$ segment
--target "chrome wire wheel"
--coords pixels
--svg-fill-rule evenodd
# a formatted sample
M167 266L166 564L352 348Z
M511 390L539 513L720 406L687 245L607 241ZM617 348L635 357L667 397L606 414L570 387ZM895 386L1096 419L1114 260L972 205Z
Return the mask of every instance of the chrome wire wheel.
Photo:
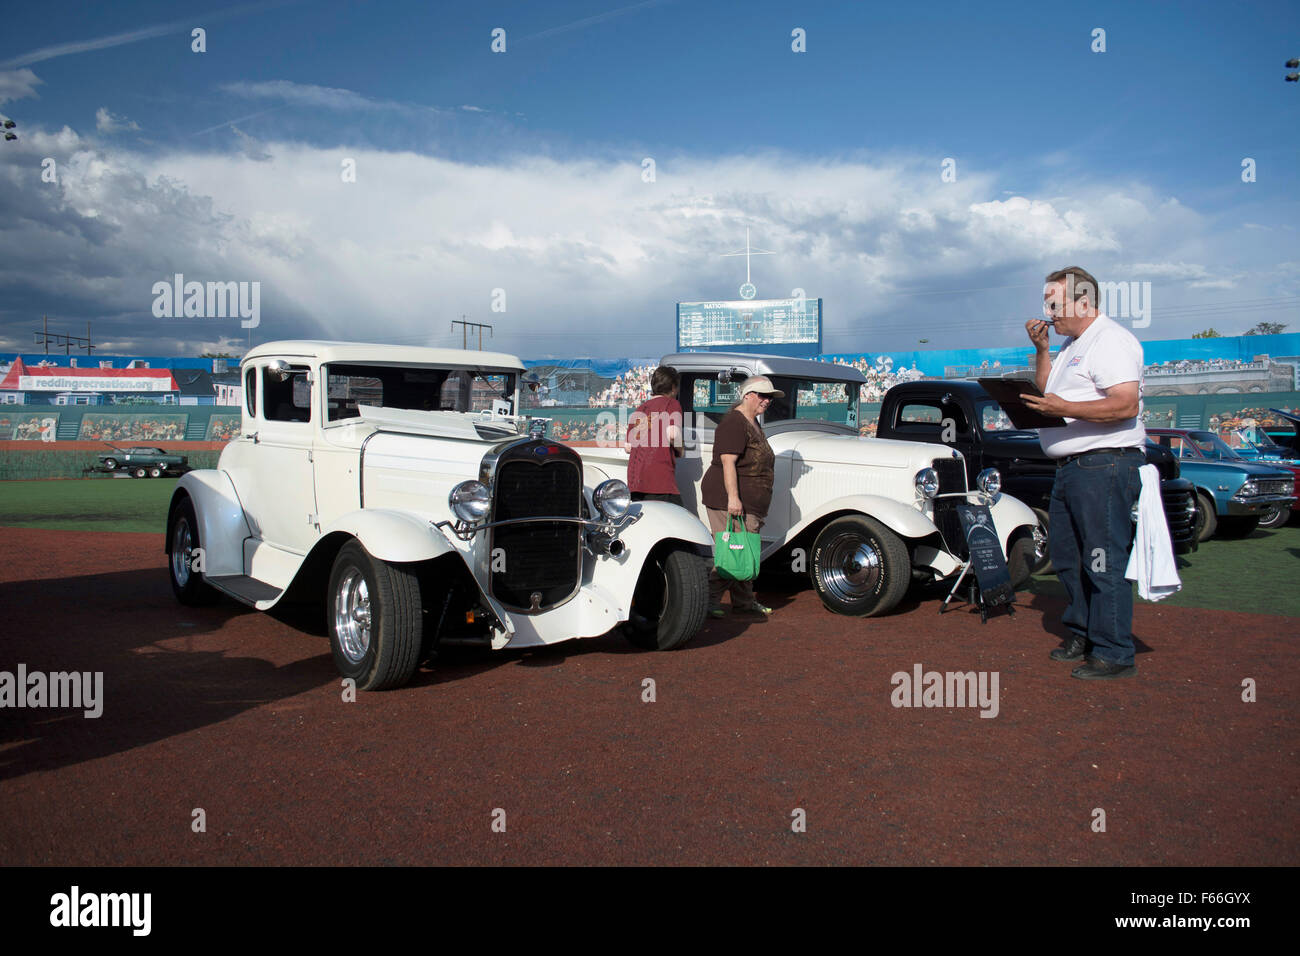
M878 586L883 564L883 556L871 541L857 534L847 533L836 537L828 544L822 579L823 587L834 597L845 602L857 601L874 593Z
M341 653L352 663L359 663L365 656L370 647L372 622L369 591L364 575L355 567L350 567L338 581L335 597L335 628Z
M176 585L183 589L189 584L193 549L193 537L187 517L183 515L176 520L172 535L172 545L170 558L172 575Z

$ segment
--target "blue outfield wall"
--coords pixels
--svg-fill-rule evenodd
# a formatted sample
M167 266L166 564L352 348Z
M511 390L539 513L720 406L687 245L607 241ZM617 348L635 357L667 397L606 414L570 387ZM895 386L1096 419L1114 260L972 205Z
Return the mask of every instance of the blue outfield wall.
M1173 361L1222 359L1248 362L1256 356L1266 354L1275 359L1287 356L1300 356L1300 332L1274 335L1239 336L1210 338L1142 341L1146 365ZM991 365L997 361L1004 367L1033 365L1033 349L1026 340L1023 346L998 348L938 350L874 351L827 353L818 356L821 360L850 362L865 357L874 364L880 358L891 358L895 369L915 367L926 376L943 378L946 367L979 366L986 361ZM1063 339L1054 337L1054 347L1059 347Z

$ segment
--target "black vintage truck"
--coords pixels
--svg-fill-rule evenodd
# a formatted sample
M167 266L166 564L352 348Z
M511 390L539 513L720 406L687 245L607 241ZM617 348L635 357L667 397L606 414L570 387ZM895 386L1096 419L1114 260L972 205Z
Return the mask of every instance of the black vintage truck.
M1057 464L1042 451L1036 431L1017 430L997 403L977 381L925 380L896 384L883 397L876 434L880 438L946 444L963 453L970 483L985 468L996 468L1002 475L1002 490L1032 507L1044 528L1048 527L1048 507ZM1167 450L1148 440L1146 448L1147 461L1159 469L1165 515L1176 554L1196 551L1196 498L1193 483L1179 477L1178 460Z

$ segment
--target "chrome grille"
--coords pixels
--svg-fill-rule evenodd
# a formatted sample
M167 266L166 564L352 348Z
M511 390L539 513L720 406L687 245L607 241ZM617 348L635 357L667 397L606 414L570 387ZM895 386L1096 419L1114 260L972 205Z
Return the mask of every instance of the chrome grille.
M932 465L939 477L939 494L960 493L966 492L966 470L964 460L956 458L949 457L932 460Z
M579 587L581 567L581 528L580 524L538 521L494 528L491 553L505 561L491 561L492 594L510 607L526 609L533 607L533 595L538 595L537 608L551 607L568 599ZM581 471L575 456L567 449L544 442L529 442L517 457L500 462L494 480L493 521L542 517L580 517L582 505ZM558 454L529 455L540 448L556 447Z
M1294 493L1286 487L1293 482L1287 479L1263 479L1255 481L1259 495L1284 495Z

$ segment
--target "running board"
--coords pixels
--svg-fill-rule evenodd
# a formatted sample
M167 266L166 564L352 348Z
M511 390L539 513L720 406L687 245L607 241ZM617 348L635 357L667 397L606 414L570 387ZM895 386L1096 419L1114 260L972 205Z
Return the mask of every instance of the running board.
M260 610L266 610L274 605L282 594L282 591L269 584L245 575L229 575L225 576L206 577L205 581L213 587L240 602Z

